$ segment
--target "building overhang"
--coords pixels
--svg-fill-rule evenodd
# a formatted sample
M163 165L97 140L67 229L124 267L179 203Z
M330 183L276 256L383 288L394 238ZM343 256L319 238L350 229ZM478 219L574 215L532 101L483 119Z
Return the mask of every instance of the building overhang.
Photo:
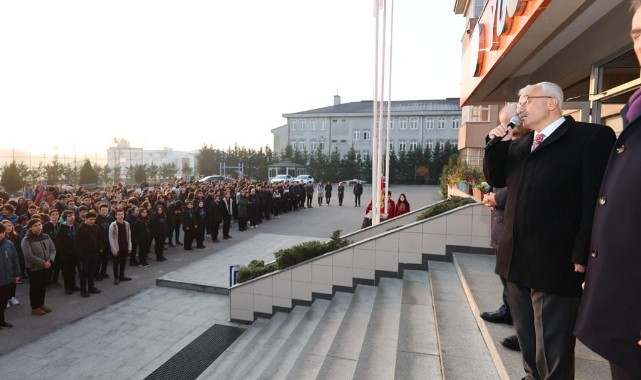
M486 104L516 99L516 91L524 85L544 80L555 81L563 87L570 86L583 78L598 57L603 58L620 51L629 44L629 21L631 16L627 9L627 0L488 0L474 28L463 38L463 59L461 83L461 105ZM564 51L577 50L574 58ZM599 35L615 36L604 41ZM587 36L596 36L589 42ZM576 49L583 44L583 50ZM455 9L460 2L456 0Z

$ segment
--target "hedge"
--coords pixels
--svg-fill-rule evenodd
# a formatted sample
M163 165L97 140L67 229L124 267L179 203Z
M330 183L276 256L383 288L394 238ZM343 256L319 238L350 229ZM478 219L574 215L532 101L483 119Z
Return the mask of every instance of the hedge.
M441 202L433 205L429 207L424 211L418 215L416 220L418 221L426 219L443 213L467 204L474 203L477 201L473 198L452 196L452 197Z

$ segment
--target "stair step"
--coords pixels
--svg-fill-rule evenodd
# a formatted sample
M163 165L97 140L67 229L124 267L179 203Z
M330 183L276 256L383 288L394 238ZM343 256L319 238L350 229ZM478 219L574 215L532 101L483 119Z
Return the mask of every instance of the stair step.
M432 379L442 379L440 360L434 314L429 273L424 271L404 270L402 301L399 329L397 356L396 360L395 379L415 379L419 378Z
M263 327L268 324L270 320L261 318L258 318L253 324L248 327L246 331L211 364L196 380L202 380L209 379L217 373L221 373L226 370L229 366L234 366L237 353L242 351L254 338L258 334L262 331Z
M299 325L311 307L304 306L296 306L287 316L284 322L279 324L278 328L267 339L256 341L254 345L245 349L242 354L242 364L239 364L233 374L232 378L239 379L253 379L257 378L263 370L267 367L288 338Z
M429 262L432 291L443 373L444 379L497 379L499 375L467 301L464 291L453 264L438 262Z
M403 279L383 278L379 282L378 290L365 336L354 374L354 378L361 379L394 379L396 362L403 289Z
M296 328L292 332L279 350L274 350L273 358L277 358L277 360L271 360L270 362L259 377L261 379L281 379L285 378L287 374L302 351L306 343L310 340L312 335L324 316L329 307L331 300L317 299L312 305Z
M479 315L482 311L495 311L502 301L502 285L500 279L494 272L495 256L474 254L454 253L454 264L466 294L468 301L494 361L501 378L507 379L522 378L525 374L523 367L521 353L509 350L500 345L500 341L507 336L514 334L514 328L508 325L488 323L481 319ZM605 379L610 378L610 371L608 362L584 346L581 342L577 341L575 356L575 375L577 379Z
M245 359L247 352L251 352L255 347L260 346L267 342L274 333L279 329L281 324L287 319L288 314L282 313L276 313L265 325L261 327L257 333L250 339L237 347L232 346L227 350L205 371L199 377L199 379L224 378L232 379L235 378L235 373L247 363ZM242 335L239 339L243 339Z
M343 319L351 303L353 297L353 293L336 292L324 314L292 366L287 375L287 379L315 379L330 348Z
M356 363L359 357L372 311L378 288L374 286L370 286L358 285L348 309L332 344L324 360L319 372L318 378L325 379L337 379L352 378L356 367Z

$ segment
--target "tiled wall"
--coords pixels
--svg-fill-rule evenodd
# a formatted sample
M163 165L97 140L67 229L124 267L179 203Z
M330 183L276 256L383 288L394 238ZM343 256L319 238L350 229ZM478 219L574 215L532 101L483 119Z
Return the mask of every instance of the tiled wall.
M342 249L298 265L236 286L230 289L230 312L232 320L252 322L255 318L255 313L272 315L273 307L292 308L295 302L311 302L314 293L332 296L334 286L353 287L354 279L375 280L376 271L399 272L399 263L408 264L422 264L423 254L445 256L446 245L465 246L490 248L490 211L484 206L476 202L441 215L404 226L352 244Z

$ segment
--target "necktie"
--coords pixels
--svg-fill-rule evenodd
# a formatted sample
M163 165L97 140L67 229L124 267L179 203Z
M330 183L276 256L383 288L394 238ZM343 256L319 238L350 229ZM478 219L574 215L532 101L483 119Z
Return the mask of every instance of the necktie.
M532 150L538 149L537 148L544 139L546 137L544 134L540 133L535 137L532 148Z

